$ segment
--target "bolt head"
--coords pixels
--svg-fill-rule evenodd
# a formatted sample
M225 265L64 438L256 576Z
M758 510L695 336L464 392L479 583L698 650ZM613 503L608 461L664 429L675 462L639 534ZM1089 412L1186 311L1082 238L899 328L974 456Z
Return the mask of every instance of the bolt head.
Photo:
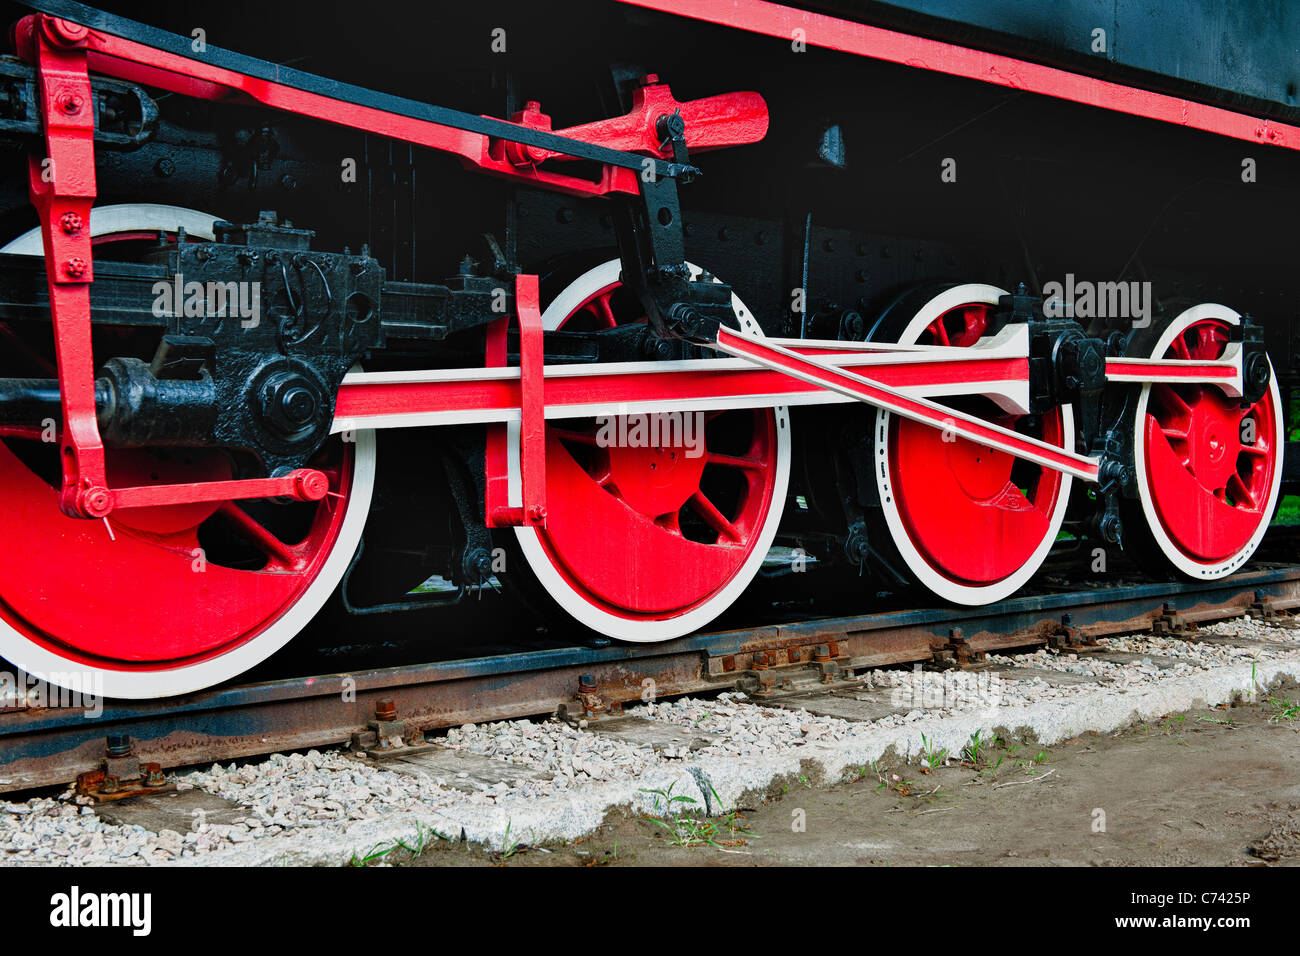
M86 274L88 267L87 261L81 257L75 256L68 259L64 265L64 271L69 277L76 278L80 278Z
M107 488L99 487L92 487L85 490L82 494L82 510L91 517L97 518L106 516L112 509L112 496Z
M45 35L57 46L73 46L85 40L89 34L89 30L86 26L58 17L47 16L42 18Z
M311 420L316 411L317 403L314 395L307 388L296 386L287 391L281 398L281 405L290 421L299 424L306 424Z
M60 227L65 234L70 235L75 235L80 232L83 226L83 221L81 216L75 212L66 212L60 218Z
M328 479L320 471L308 470L304 473L298 474L295 479L295 484L302 499L313 501L318 501L324 498L328 493Z
M284 439L297 441L313 431L316 421L322 410L320 396L310 380L303 375L293 371L277 371L269 376L260 384L254 397L257 410L267 426Z

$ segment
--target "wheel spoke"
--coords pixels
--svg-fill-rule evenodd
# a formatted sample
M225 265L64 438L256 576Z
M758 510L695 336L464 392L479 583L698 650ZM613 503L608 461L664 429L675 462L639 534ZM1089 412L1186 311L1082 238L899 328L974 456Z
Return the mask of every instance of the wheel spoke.
M286 569L293 567L300 557L293 547L283 542L234 502L226 501L218 508L218 513L229 520L241 534L270 560Z
M44 430L36 426L12 425L0 425L0 438L24 439L34 441L43 441Z
M655 518L655 523L661 528L672 533L681 534L679 512L671 512Z
M708 464L754 471L762 471L766 469L768 463L757 458L744 457L719 453L710 452L706 455Z
M993 503L996 507L1011 511L1026 511L1033 510L1033 505L1027 496L1024 490L1009 480L1000 494L993 499Z
M1227 487L1232 493L1234 499L1239 506L1244 502L1249 509L1254 510L1258 509L1258 503L1253 493L1246 486L1239 475L1234 474L1229 480Z
M555 426L549 426L550 432L561 440L592 447L599 447L596 435L591 433L578 432L566 429L562 429Z
M617 320L613 312L610 300L614 292L610 291L600 296L595 300L597 317L602 319L606 327L612 328L618 325Z
M1166 386L1159 386L1155 393L1160 401L1175 415L1183 419L1192 414L1192 403L1195 399L1188 400L1176 389Z
M982 337L988 326L988 314L987 309L980 307L971 307L963 310L964 327L961 344L972 345Z
M718 534L729 538L733 541L741 541L741 535L731 522L708 500L702 492L698 491L689 499L689 503L698 515Z

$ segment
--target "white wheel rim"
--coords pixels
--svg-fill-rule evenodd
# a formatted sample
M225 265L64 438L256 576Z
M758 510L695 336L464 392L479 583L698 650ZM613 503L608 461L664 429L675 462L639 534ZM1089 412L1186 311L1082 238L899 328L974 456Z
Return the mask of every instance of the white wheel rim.
M595 631L620 640L642 643L655 642L683 636L708 624L736 600L760 568L778 528L789 480L790 427L787 410L784 406L774 408L777 456L772 504L749 556L730 580L707 599L677 616L658 619L635 619L619 616L591 603L586 596L575 590L553 566L534 528L515 527L516 538L529 567L555 601L575 620ZM590 270L568 285L545 310L541 319L544 329L555 329L592 294L621 280L620 260L610 260ZM517 422L509 425L508 456L509 495L512 504L518 504L521 496ZM733 292L732 309L743 329L761 335L762 331L743 302ZM694 276L702 271L699 267L689 264Z
M92 238L118 233L139 230L156 230L172 233L183 227L188 235L211 241L215 239L214 225L219 219L206 213L182 207L157 204L140 203L92 207L90 221L90 234ZM9 254L44 256L44 250L40 227L35 227L7 243L0 251Z
M258 634L224 654L189 665L158 671L128 671L97 667L62 657L33 641L0 618L0 650L6 660L38 679L70 673L91 678L95 683L95 692L111 698L146 699L174 696L210 687L248 671L283 647L307 625L325 603L344 574L360 541L372 498L376 467L376 443L373 431L357 431L353 457L353 474L345 514L332 549L314 580L306 588L294 605ZM191 234L210 239L213 217L196 211L152 204L97 207L92 213L92 234L99 235L140 230L175 232L178 224ZM0 250L8 253L16 243L30 243L30 231ZM19 254L41 255L39 230L35 230L38 251L30 254L20 247ZM190 226L208 222L206 237L201 229Z
M876 415L875 468L881 507L894 544L906 566L918 582L946 601L964 605L982 605L1003 599L1021 588L1041 566L1049 553L1064 519L1072 487L1072 476L1063 474L1056 504L1049 518L1048 529L1043 540L1021 568L999 581L981 585L971 585L953 580L935 569L920 552L907 532L892 485L889 458L890 413L880 409ZM1003 289L985 284L973 283L960 285L944 291L927 302L909 322L899 340L900 344L913 344L934 321L950 310L964 304L997 304L1000 297L1007 294ZM1063 433L1068 439L1074 434L1073 411L1068 405L1061 408Z
M1277 383L1270 360L1269 394L1276 410L1273 440L1277 453L1267 504L1262 510L1263 519L1248 543L1229 558L1220 562L1204 563L1196 560L1182 551L1165 530L1153 501L1148 482L1146 463L1145 421L1152 387L1150 383L1142 386L1136 407L1134 441L1136 473L1139 499L1147 526L1162 554L1181 572L1196 579L1212 580L1224 577L1241 567L1256 550L1267 532L1281 489L1285 443L1285 416ZM1191 307L1178 315L1161 334L1149 357L1163 356L1177 336L1183 333L1189 326L1202 321L1213 320L1236 326L1240 324L1240 314L1225 306L1213 303L1202 303Z

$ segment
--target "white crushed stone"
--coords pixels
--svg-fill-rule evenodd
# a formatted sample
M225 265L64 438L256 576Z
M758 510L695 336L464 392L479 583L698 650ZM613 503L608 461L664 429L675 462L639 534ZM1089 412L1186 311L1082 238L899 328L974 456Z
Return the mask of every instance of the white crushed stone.
M447 747L551 772L554 776L551 782L522 782L517 789L525 796L547 795L586 781L638 777L657 759L651 746L639 747L628 743L581 730L560 722L535 723L526 719L480 725L468 724L448 731L443 743Z
M1125 663L1044 649L1015 656L988 655L990 663L1097 678L1053 687L1041 678L1008 680L991 671L882 670L864 674L859 694L906 710L871 721L853 721L758 705L737 692L710 699L687 698L629 708L628 714L706 733L712 742L693 753L684 746L659 751L552 721L515 720L451 728L439 742L446 747L543 772L543 778L477 785L471 793L450 787L449 781L393 772L338 751L277 754L249 764L220 766L173 777L179 789L201 789L246 808L230 825L197 821L186 834L115 825L98 820L87 799L62 794L0 804L0 863L62 865L341 863L386 842L410 839L418 826L497 847L509 838L534 843L575 838L599 826L607 811L620 804L651 812L655 789L690 796L711 813L737 805L743 794L764 791L782 776L809 776L834 782L886 752L919 754L924 734L931 746L956 754L976 730L1030 728L1044 746L1086 731L1109 732L1137 720L1224 702L1284 675L1300 680L1300 630L1246 617L1205 626L1201 632L1250 644L1212 644L1143 634L1102 640L1108 649L1141 656Z

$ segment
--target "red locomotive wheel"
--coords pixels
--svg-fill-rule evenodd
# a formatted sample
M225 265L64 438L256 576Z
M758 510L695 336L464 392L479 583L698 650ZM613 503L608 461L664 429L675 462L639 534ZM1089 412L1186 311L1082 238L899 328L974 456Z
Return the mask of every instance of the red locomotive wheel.
M879 411L876 423L877 476L882 508L896 550L914 579L948 601L973 605L1002 599L1022 586L1046 558L1063 520L1071 482L1070 477L965 439L949 440L937 429ZM982 285L962 285L947 290L923 303L906 325L898 342L972 348L989 332L993 311L1002 290ZM1063 447L1074 429L1071 411L1066 407L1033 423L1027 416L1004 410L986 397L953 399L954 404L997 424Z
M1267 528L1279 494L1284 431L1279 390L1274 379L1264 397L1247 409L1213 385L1157 383L1143 387L1137 407L1135 445L1140 501L1151 540L1172 567L1201 580L1221 577L1240 567L1254 551ZM1188 309L1165 328L1149 354L1173 359L1214 360L1225 354L1238 314L1222 306L1205 304Z
M32 674L60 683L59 674L78 673L102 682L102 693L110 697L145 698L173 695L209 686L248 670L288 642L315 614L336 586L358 544L374 481L374 433L359 433L354 444L332 438L311 465L327 475L331 493L321 502L246 501L118 510L102 521L72 519L57 508L58 451L39 435L9 433L0 440L0 504L12 541L0 553L0 655ZM232 477L232 461L223 451L195 449L108 450L108 477L114 485L220 480ZM174 232L179 222L194 236L193 212L154 206L96 208L92 223L98 255L112 255L113 238L122 236L122 249L145 233Z
M694 411L648 408L612 420L576 419L547 424L547 529L516 528L521 549L534 575L566 613L596 631L627 641L655 641L679 636L704 625L730 605L757 572L776 531L788 479L790 441L785 408ZM546 329L611 327L645 320L638 306L621 289L617 260L591 269L561 292L547 308L542 319ZM758 327L738 299L733 302L738 322L754 330Z

